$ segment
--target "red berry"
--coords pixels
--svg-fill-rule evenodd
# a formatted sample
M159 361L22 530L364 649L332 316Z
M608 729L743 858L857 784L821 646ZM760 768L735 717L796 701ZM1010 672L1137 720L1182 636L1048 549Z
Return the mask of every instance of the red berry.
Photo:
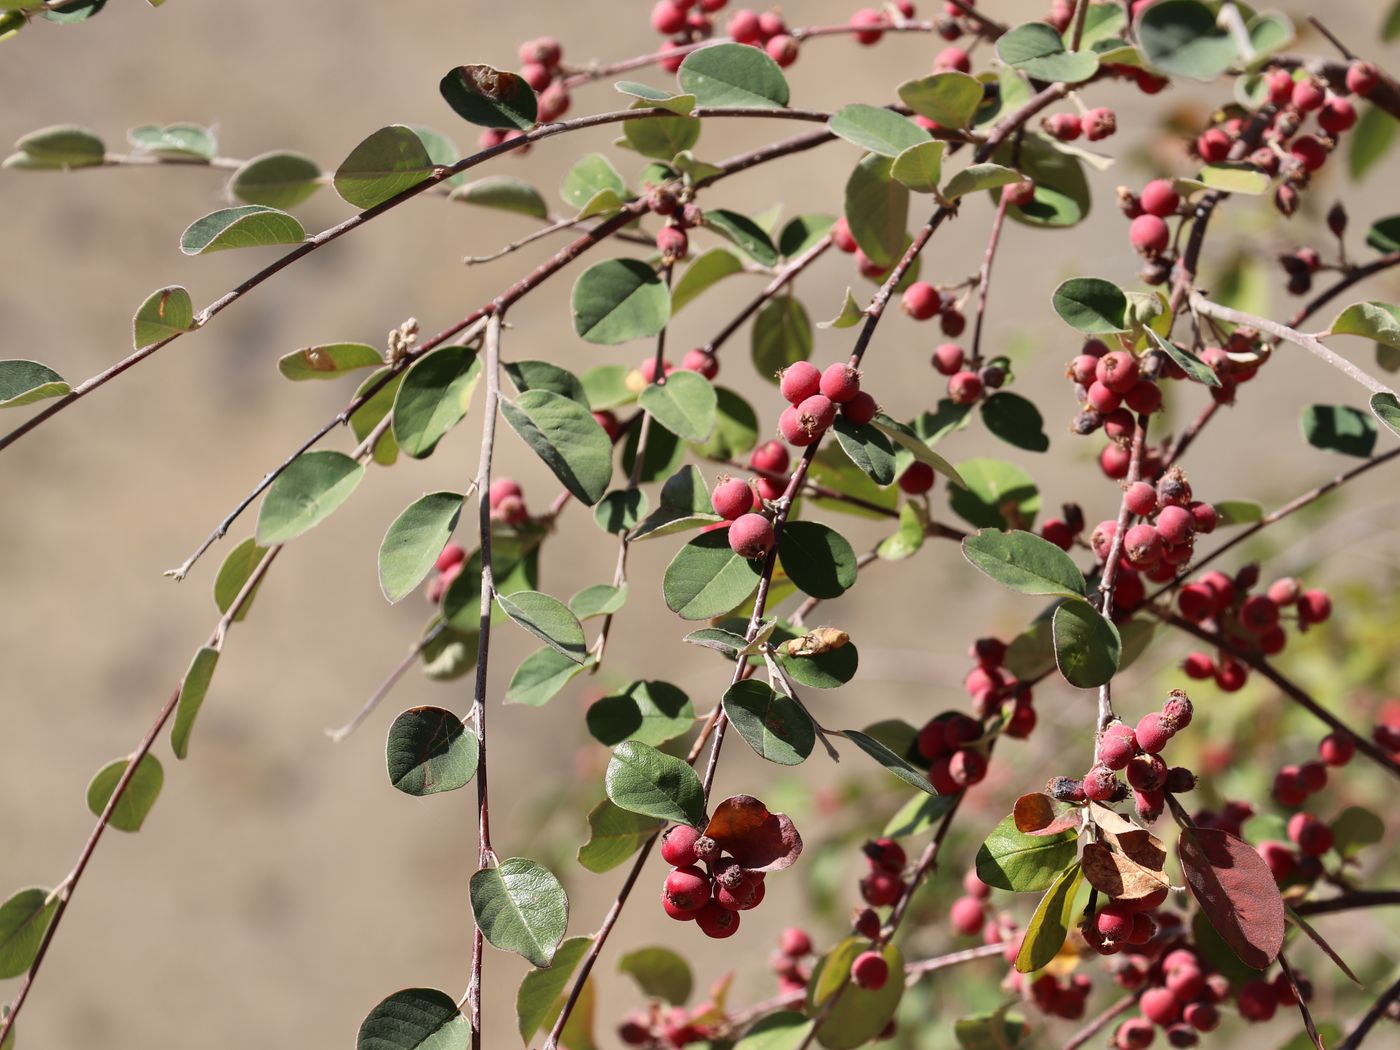
M949 378L948 385L948 393L951 400L956 404L971 404L977 401L982 393L983 384L977 373L969 371L960 371Z
M686 352L682 360L681 369L698 373L707 379L713 379L717 376L719 369L719 362L717 356L712 353L708 353L702 348L694 348Z
M1140 205L1147 214L1163 218L1175 214L1181 203L1180 196L1175 190L1171 181L1166 179L1157 179L1146 184L1139 196Z
M982 900L989 898L991 893L991 887L984 883L977 874L976 870L972 869L965 874L962 883L964 891L967 896Z
M1151 516L1157 510L1157 500L1155 487L1149 483L1140 481L1132 484L1124 492L1124 503L1132 514L1145 517Z
M827 429L835 419L836 408L834 402L823 394L814 394L801 402L797 407L798 420L801 426L810 433L819 434Z
M712 494L712 504L716 513L726 520L733 521L742 515L754 509L754 494L748 483L740 479L729 479L717 485Z
M1109 801L1118 791L1120 784L1112 769L1105 765L1095 765L1084 777L1084 790L1086 797L1092 801Z
M1356 750L1355 742L1350 735L1340 732L1334 732L1323 738L1319 745L1319 754L1321 758L1328 766L1339 767L1348 764L1354 755Z
M1334 842L1334 834L1329 826L1311 814L1304 812L1294 813L1287 825L1288 838L1297 845L1301 853L1308 856L1321 856L1331 849Z
M780 33L770 38L764 46L766 52L780 68L790 67L797 59L799 55L799 44L795 38L785 33Z
M656 245L661 254L676 259L684 257L688 248L688 237L684 230L676 226L667 225L661 228L656 234Z
M950 376L957 374L962 370L965 358L964 351L959 345L952 343L943 343L936 347L932 361L934 367L939 373Z
M448 543L443 549L436 560L435 567L438 572L444 573L465 561L466 555L465 549L456 543Z
M848 254L854 253L859 248L851 233L846 219L842 217L837 219L831 230L833 244L841 251Z
M651 24L656 31L664 35L674 35L686 27L686 9L674 0L660 0L653 9L651 16Z
M959 749L950 756L948 770L950 778L962 789L980 782L985 778L988 766L986 758L981 752L969 749Z
M873 871L860 880L860 889L863 899L873 907L881 907L894 904L903 893L904 883L898 874L885 871Z
M956 338L961 335L966 326L966 318L957 308L946 304L940 317L940 329L942 333L950 338Z
M759 45L763 43L758 14L748 9L742 9L735 12L731 17L727 26L728 35L739 44Z
M1303 624L1311 624L1323 622L1329 618L1331 613L1331 599L1324 591L1314 589L1303 592L1296 602L1299 619Z
M1380 74L1376 66L1369 62L1359 61L1353 61L1348 68L1346 76L1346 84L1349 90L1362 97L1368 97L1380 83Z
M615 442L621 431L620 424L616 416L613 412L605 410L590 413L593 418L605 432L610 440Z
M1150 712L1142 717L1134 731L1134 735L1140 748L1145 752L1154 755L1162 751L1176 730L1176 726L1160 712Z
M810 445L819 435L819 431L808 429L802 420L796 407L791 405L781 413L779 420L779 430L782 435L789 443L799 447Z
M1295 138L1289 146L1289 155L1305 170L1309 172L1317 171L1325 164L1329 154L1328 148L1313 135L1302 135Z
M880 838L866 842L861 849L871 864L873 869L899 874L907 864L907 856L903 848L896 840L889 838Z
M1134 923L1133 913L1121 905L1109 904L1100 909L1093 919L1098 933L1107 940L1120 943L1128 940L1132 933Z
M655 382L657 377L657 370L655 357L648 357L638 365L637 370L645 384L649 385ZM668 375L674 370L672 365L668 362L662 361L661 374Z
M1183 1013L1183 1018L1194 1030L1205 1032L1212 1031L1219 1025L1220 1017L1219 1012L1213 1004L1206 1002L1197 1002L1187 1005Z
M853 13L848 24L861 30L853 34L859 44L867 46L875 44L881 39L882 29L869 27L882 27L887 24L883 15L877 10L870 8L862 8Z
M1245 981L1236 993L1236 1002L1240 1014L1245 1020L1253 1022L1262 1022L1270 1020L1275 1014L1278 1003L1276 990L1270 982L1260 979Z
M879 406L873 397L865 391L858 391L856 395L841 405L841 414L850 422L857 425L868 424L879 411Z
M820 393L837 404L849 401L860 392L860 373L846 364L837 362L829 366L822 372L819 384Z
M776 473L782 473L787 470L790 460L789 454L785 446L774 440L769 440L755 448L750 455L750 464L756 469Z
M1232 139L1226 132L1219 128L1211 128L1196 139L1196 149L1202 159L1208 163L1218 163L1228 158L1232 144Z
M1130 761L1126 771L1128 782L1139 791L1157 791L1164 785L1167 775L1167 768L1163 760L1156 754L1139 754Z
M900 490L912 495L918 495L929 492L934 486L936 476L932 467L920 461L914 461L898 479Z
M1149 988L1140 998L1139 1005L1144 1017L1156 1024L1164 1027L1174 1023L1180 1018L1181 1004L1171 990L1165 987Z
M1099 744L1099 760L1111 770L1120 770L1125 768L1137 750L1138 746L1134 730L1121 721L1115 721L1105 729Z
M1310 77L1299 81L1294 84L1291 93L1291 101L1294 107L1304 114L1319 109L1323 106L1326 96L1322 86Z
M792 958L801 958L811 953L813 949L812 942L809 935L802 929L794 927L787 929L781 934L779 944L783 954Z
M1163 543L1162 536L1154 526L1144 523L1130 527L1124 536L1123 552L1134 566L1149 567L1159 561L1162 555Z
M1300 764L1299 769L1299 776L1304 789L1309 794L1315 794L1325 789L1328 780L1327 767L1321 761L1311 761Z
M1318 124L1329 134L1335 137L1351 129L1358 119L1356 109L1348 99L1337 97L1330 97L1324 105L1318 115Z
M717 939L726 938L737 932L740 922L739 913L724 908L712 900L696 913L695 920L700 929L709 937Z
M874 951L866 951L857 956L851 965L851 977L856 985L867 990L878 990L887 982L889 975L889 966L883 955Z
M964 936L974 936L982 932L986 918L981 900L972 896L961 896L954 901L950 908L949 915L950 923L955 932Z
M1099 358L1096 364L1095 379L1116 394L1126 394L1140 379L1140 367L1138 361L1130 352L1121 350L1111 352Z
M933 68L934 73L953 71L965 73L970 73L971 65L970 56L963 48L956 46L950 46L941 50L935 57Z
M1087 141L1098 141L1108 137L1115 133L1117 129L1116 115L1112 109L1105 107L1090 108L1081 118L1081 122Z
M1170 232L1163 218L1153 214L1143 214L1133 220L1129 231L1130 241L1135 250L1146 256L1154 256L1166 250L1170 243Z
M1116 1050L1146 1050L1152 1043L1155 1037L1155 1029L1152 1023L1142 1018L1134 1018L1121 1023L1115 1031L1113 1038Z
M767 555L774 543L774 530L771 522L761 514L749 512L738 517L729 528L728 539L731 550L747 559L757 559Z
M1039 534L1043 538L1059 547L1064 551L1068 551L1073 547L1074 539L1074 534L1066 523L1059 519L1049 519L1042 524Z
M1297 857L1285 844L1275 841L1265 841L1257 844L1256 849L1269 868L1275 882L1282 883L1293 874L1297 866Z
M781 372L779 387L781 394L791 405L796 405L819 392L822 373L808 361L798 361Z
M660 845L660 853L665 862L677 868L684 868L697 864L698 860L694 848L695 841L701 836L695 829L686 825L676 825L669 829L662 837Z
M927 320L939 314L942 309L942 296L934 287L926 282L916 281L908 286L902 295L901 306L905 313L916 320Z
M1070 113L1056 113L1044 119L1042 125L1048 134L1061 141L1072 141L1080 137L1083 130L1082 121L1078 115Z

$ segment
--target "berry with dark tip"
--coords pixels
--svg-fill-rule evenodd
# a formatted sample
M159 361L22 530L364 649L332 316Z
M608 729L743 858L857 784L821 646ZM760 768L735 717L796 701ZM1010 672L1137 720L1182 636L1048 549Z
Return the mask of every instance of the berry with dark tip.
M694 848L696 840L701 836L695 829L686 825L676 825L669 829L661 838L660 851L663 861L677 868L684 868L695 865L698 861Z
M820 392L821 372L813 365L805 361L798 361L782 371L779 386L782 396L793 406Z
M695 914L695 922L706 936L716 939L726 938L737 932L740 922L739 912L723 908L718 902L710 901Z

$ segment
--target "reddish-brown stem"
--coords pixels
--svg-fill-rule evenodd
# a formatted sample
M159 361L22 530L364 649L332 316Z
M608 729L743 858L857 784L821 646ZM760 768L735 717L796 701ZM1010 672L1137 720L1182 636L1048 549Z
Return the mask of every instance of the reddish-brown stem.
M1157 606L1149 606L1150 610L1166 623L1195 637L1254 669L1276 686L1279 690L1334 730L1351 738L1357 749L1393 775L1400 777L1400 763L1366 737L1354 731L1314 699L1308 692L1277 670L1264 656L1239 648L1222 634L1198 625Z
M1296 328L1312 316L1322 307L1349 288L1375 274L1400 264L1400 252L1391 252L1365 265L1349 269L1340 279L1306 303L1288 322L1288 327Z
M786 286L830 247L832 240L828 233L801 254L786 264L773 278L768 285L701 348L708 354L714 355L732 335L767 302Z
M1003 193L999 199L980 269L976 297L976 316L972 342L970 367L975 368L981 364L981 341L989 291L992 267L1000 238L1008 205L1007 197Z
M1074 1034L1063 1046L1061 1050L1076 1050L1085 1045L1096 1035L1115 1019L1125 1013L1137 1003L1138 993L1133 993L1122 998L1091 1020Z
M1344 911L1372 907L1400 905L1400 890L1352 890L1330 898L1319 900L1301 902L1293 908L1300 916L1329 914Z
M1379 1020L1386 1015L1391 1006L1400 1000L1400 980L1397 980L1381 995L1342 1043L1338 1045L1337 1050L1356 1050Z
M326 729L326 734L334 742L339 743L358 728L390 692L428 645L440 635L446 623L440 623L435 627L426 633L410 647L409 651L385 678L351 720L337 729Z

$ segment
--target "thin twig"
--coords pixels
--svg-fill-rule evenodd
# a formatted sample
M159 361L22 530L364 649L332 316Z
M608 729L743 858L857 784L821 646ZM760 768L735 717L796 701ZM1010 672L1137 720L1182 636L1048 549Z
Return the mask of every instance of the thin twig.
M1400 1000L1400 980L1397 980L1381 995L1342 1043L1338 1045L1337 1050L1356 1050L1377 1022L1384 1016L1393 1004Z
M733 334L766 303L827 250L832 244L831 234L826 234L800 255L790 261L780 270L763 290L701 348L706 354L714 355Z
M1081 1028L1063 1045L1062 1050L1078 1050L1115 1019L1133 1007L1138 999L1138 993L1132 993L1120 999Z
M440 635L445 627L445 622L441 622L416 642L404 657L381 683L352 719L337 729L326 729L325 733L334 743L339 743L356 730L391 691L428 645Z
M1005 194L1000 194L979 273L976 297L976 314L971 351L971 367L975 368L981 364L981 342L990 284L992 266L998 246L1009 202ZM1082 6L1088 5L1082 0Z
M1329 914L1344 911L1371 907L1400 905L1400 890L1351 890L1327 899L1300 902L1294 906L1294 911L1302 916Z

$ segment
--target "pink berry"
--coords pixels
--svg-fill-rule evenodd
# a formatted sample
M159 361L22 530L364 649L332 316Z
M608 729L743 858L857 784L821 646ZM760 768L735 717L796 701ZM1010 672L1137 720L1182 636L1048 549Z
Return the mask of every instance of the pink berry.
M719 369L719 362L717 356L711 353L707 353L703 348L694 348L687 351L683 358L680 366L682 370L695 372L707 379L713 379L717 376Z
M653 9L651 16L651 24L656 31L664 35L674 35L686 27L686 9L674 0L660 0Z
M902 491L912 495L918 495L926 493L933 488L936 476L932 467L920 461L914 461L897 480Z
M781 372L779 387L782 395L791 405L796 405L819 392L822 373L813 365L806 361L798 361Z
M1148 524L1139 524L1129 528L1124 538L1123 551L1133 565L1149 567L1159 561L1162 555L1163 541L1161 535L1156 528Z
M1148 415L1156 412L1162 407L1163 397L1161 389L1156 383L1146 379L1140 379L1130 388L1124 396L1124 401L1128 408L1137 413Z
M455 543L448 543L443 549L436 560L435 567L439 573L444 573L463 563L466 557L465 548Z
M664 861L676 868L684 868L697 864L698 860L694 848L695 841L701 836L695 829L686 825L675 825L666 832L661 839L660 852Z
M1144 517L1150 517L1157 509L1157 499L1155 487L1149 483L1139 481L1129 486L1124 492L1124 503L1132 514Z
M1065 551L1069 551L1074 545L1074 534L1064 521L1057 519L1049 519L1044 522L1040 528L1040 536Z
M668 256L675 259L683 258L688 250L688 236L684 230L677 226L668 225L661 228L656 235L656 246L663 256Z
M751 512L740 515L729 528L728 538L731 549L742 557L752 560L766 556L772 548L774 541L774 530L771 522L761 514Z
M1133 913L1122 905L1108 904L1101 908L1095 916L1094 921L1097 932L1107 940L1121 943L1129 939L1134 925Z
M1299 597L1296 604L1298 615L1301 622L1307 624L1313 624L1326 621L1331 616L1331 599L1323 590L1314 589L1303 592Z
M1146 184L1139 196L1139 200L1143 211L1150 215L1165 218L1176 213L1180 205L1181 200L1171 181L1166 179L1157 179Z
M1317 171L1324 166L1329 154L1328 148L1313 135L1301 135L1294 139L1289 146L1289 155L1305 170L1311 172Z
M970 55L962 48L954 45L942 49L935 57L933 68L935 73L953 71L965 73L970 73L971 67Z
M927 320L939 314L942 309L942 296L934 287L926 282L915 281L906 288L901 299L901 306L905 313L916 320Z
M858 246L850 230L846 219L842 217L837 219L831 230L832 241L836 248L845 254L852 254L858 250Z
M827 367L822 373L819 385L820 393L839 405L852 399L860 392L860 373L846 364L837 362Z
M1177 729L1161 712L1150 712L1142 717L1133 731L1139 746L1143 751L1154 755L1162 751Z
M1359 61L1353 61L1348 68L1346 76L1346 83L1349 90L1362 97L1368 97L1380 83L1380 74L1376 66L1369 62Z
M521 498L523 494L520 485L512 479L506 478L501 478L492 482L488 490L488 502L493 509L499 507L502 501L509 497Z
M1105 765L1095 765L1085 776L1083 781L1085 795L1089 800L1102 802L1109 801L1117 794L1120 784L1114 772Z
M750 455L750 463L755 469L776 473L781 473L786 471L789 465L790 459L787 449L778 441L770 440L756 447Z
M1149 988L1140 998L1139 1005L1144 1017L1156 1024L1164 1027L1175 1023L1180 1017L1181 1004L1173 993L1166 987Z
M541 92L550 84L552 77L552 71L541 64L531 62L521 66L520 75L530 86L535 92Z
M962 370L965 358L964 350L956 343L943 343L936 347L932 360L934 368L941 374L951 376L957 374Z
M1126 767L1138 748L1135 732L1132 728L1121 722L1113 722L1104 731L1099 744L1099 760L1111 770L1120 770Z
M1140 367L1137 360L1130 352L1119 350L1106 354L1098 360L1096 367L1096 380L1117 394L1124 394L1137 383L1140 376Z
M1113 1043L1116 1050L1148 1050L1155 1037L1155 1029L1152 1022L1143 1018L1132 1018L1121 1023L1114 1032Z
M873 907L881 907L891 905L900 898L904 889L903 879L897 874L885 871L873 871L860 880L860 888L863 899Z
M780 33L770 38L764 46L766 52L780 68L790 67L797 59L799 54L799 44L795 38L785 33Z
M1218 163L1227 159L1231 150L1232 142L1231 137L1223 130L1219 128L1211 128L1196 139L1196 148L1202 159L1208 163Z
M716 513L726 520L734 521L744 514L754 509L754 494L748 483L741 479L729 479L717 485L712 494L712 504Z
M824 394L817 393L808 397L796 406L800 423L806 429L814 433L819 434L827 429L835 419L836 408L834 402Z
M740 9L731 16L727 26L727 32L734 41L741 44L758 45L762 44L762 37L758 14L750 9Z
M667 875L664 886L664 894L674 907L683 911L695 911L701 908L710 900L711 886L709 876L698 867L689 866L674 869Z
M649 356L639 364L637 370L644 383L649 385L655 382L657 377L657 370L655 356ZM673 370L673 366L668 362L662 361L661 375L669 375Z
M859 391L856 395L841 405L841 415L855 425L861 425L869 423L878 412L878 404L870 394L864 391Z
M792 959L801 958L811 953L813 949L812 941L807 932L799 928L794 927L786 929L781 935L779 943L781 952Z
M1316 81L1309 77L1295 83L1292 88L1291 97L1292 104L1301 112L1306 113L1319 109L1323 106L1326 96L1324 90Z
M1350 735L1340 732L1334 732L1323 738L1319 745L1319 754L1323 762L1329 766L1336 767L1344 766L1350 762L1356 751L1356 744Z
M1087 141L1098 141L1108 137L1115 133L1117 129L1116 115L1112 109L1103 107L1089 109L1081 118L1081 122Z
M1140 791L1157 791L1164 785L1167 775L1167 768L1163 760L1156 754L1139 754L1131 760L1126 770L1126 776L1130 785Z
M1187 506L1191 513L1196 531L1203 534L1208 534L1214 531L1219 521L1219 514L1211 504L1199 501L1193 501Z
M1083 129L1082 121L1078 115L1070 113L1056 113L1045 119L1043 125L1048 134L1061 141L1073 141L1079 138Z
M796 406L790 406L781 413L779 420L779 430L786 441L795 446L802 447L809 445L820 436L820 432L808 428L802 420Z
M706 936L716 939L726 938L737 932L740 922L740 917L737 911L732 911L724 908L714 901L710 901L696 913L695 920L700 929Z
M985 900L989 898L991 893L991 887L982 881L974 869L970 869L964 876L962 883L965 895L980 900Z
M868 27L883 27L886 23L884 17L879 11L871 8L862 8L853 13L849 20L849 25L860 30L853 35L859 44L867 46L875 44L881 39L882 29Z
M950 398L955 404L971 404L976 402L982 394L983 385L978 373L964 370L956 373L949 378L947 390Z
M1170 243L1170 231L1161 217L1151 214L1142 214L1132 221L1129 232L1131 244L1141 255L1154 256L1166 250Z
M1298 812L1291 817L1287 826L1288 838L1297 845L1301 853L1308 856L1320 856L1328 851L1334 843L1334 834L1329 826L1311 814L1304 812Z
M878 990L887 982L889 975L888 963L880 953L873 951L866 951L857 956L851 967L851 977L856 985L866 990Z
M1165 542L1172 545L1188 543L1194 535L1195 527L1194 518L1190 511L1177 505L1169 505L1160 511L1155 521L1155 526Z
M964 936L975 936L981 932L985 923L985 916L982 901L972 896L963 896L956 899L950 907L949 920L955 932Z
M1318 124L1329 134L1335 137L1351 129L1356 123L1358 116L1355 108L1349 100L1337 96L1328 99L1318 114Z

